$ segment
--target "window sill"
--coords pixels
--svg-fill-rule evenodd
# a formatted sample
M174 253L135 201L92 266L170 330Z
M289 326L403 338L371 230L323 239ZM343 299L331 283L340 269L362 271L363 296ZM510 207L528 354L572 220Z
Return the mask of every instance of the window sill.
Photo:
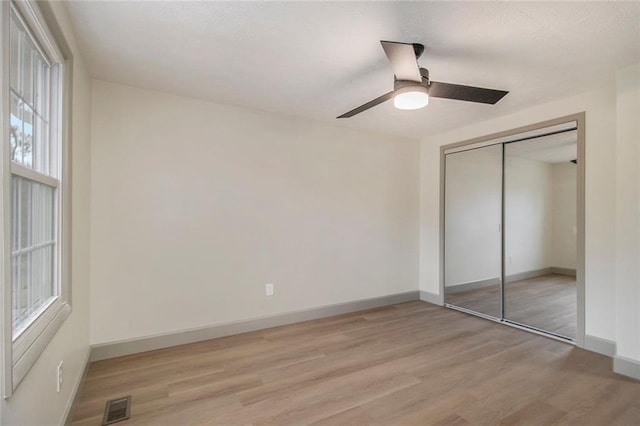
M28 372L45 349L63 323L70 314L72 310L68 302L56 301L58 303L54 303L13 343L14 349L13 371L11 389L5 389L5 398L10 395L24 378Z

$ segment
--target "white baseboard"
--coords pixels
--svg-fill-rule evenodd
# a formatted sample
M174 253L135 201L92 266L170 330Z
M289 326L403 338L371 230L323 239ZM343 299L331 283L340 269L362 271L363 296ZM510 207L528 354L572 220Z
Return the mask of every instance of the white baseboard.
M616 343L613 341L594 336L589 335L585 335L584 349L604 355L611 357L614 357L616 352Z
M63 425L67 426L71 425L77 404L82 391L89 368L91 350L89 349L86 355L84 360L83 369L82 373L74 385L71 393L71 397L66 408L65 413L63 417Z
M442 296L437 294L421 290L420 291L420 300L441 306L445 305L444 304L444 300Z
M272 315L248 320L226 323L217 325L126 340L95 345L91 347L91 361L95 361L159 349L243 333L331 316L406 302L419 300L419 291L410 291L408 292L361 300L318 307L305 310Z
M613 368L614 372L623 375L639 380L640 380L640 361L638 361L616 355L613 361Z

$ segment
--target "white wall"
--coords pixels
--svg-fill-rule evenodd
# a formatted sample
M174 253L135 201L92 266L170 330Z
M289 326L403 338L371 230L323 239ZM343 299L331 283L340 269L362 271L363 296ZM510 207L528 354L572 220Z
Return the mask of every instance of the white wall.
M551 189L552 185L551 164L510 155L509 148L513 145L506 145L505 150L505 276L543 269L552 266L551 259L552 204Z
M616 166L615 139L616 132L615 127L616 95L613 76L609 85L604 85L596 91L562 99L474 125L459 128L421 141L421 201L420 218L421 224L420 289L439 297L439 195L440 165L439 152L440 146L539 122L582 111L586 112L586 259L586 334L611 340L615 339L614 301L615 249L616 245L612 222L615 217L615 201L616 181L614 171Z
M640 379L640 171L640 125L638 121L640 114L640 64L620 71L617 75L617 167L611 171L617 180L617 221L610 226L617 236L615 281L616 289L616 328L617 356L633 360L638 364L637 375Z
M91 341L96 344L207 326L355 300L417 290L419 251L419 141L347 129L93 80L92 166ZM275 283L275 297L264 296L264 283Z
M0 401L1 411L0 425L39 425L62 424L72 401L74 387L79 383L89 351L89 254L90 158L90 81L77 47L63 3L52 2L50 6L74 55L73 71L72 132L72 228L72 312L10 399ZM64 361L64 384L60 393L56 393L55 375L57 366L60 361Z
M551 163L551 175L552 187L551 191L552 203L551 211L552 225L550 255L550 265L555 267L571 269L577 269L577 178L577 165L570 162Z

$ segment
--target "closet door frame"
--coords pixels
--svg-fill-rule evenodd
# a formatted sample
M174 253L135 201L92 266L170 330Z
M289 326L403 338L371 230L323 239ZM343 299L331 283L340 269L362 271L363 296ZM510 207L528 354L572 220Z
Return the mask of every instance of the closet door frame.
M577 164L578 168L577 197L577 257L576 280L577 305L576 330L576 337L573 343L580 347L584 347L585 343L585 112L578 113L536 123L446 145L440 147L440 223L439 271L440 293L445 306L445 224L446 153L469 149L473 146L478 147L505 143L510 137L555 126L560 127L574 123L577 129ZM551 334L541 332L537 330L519 326L504 319L504 204L502 214L502 260L501 295L503 299L502 304L502 318L498 322L514 327L553 338L558 338ZM478 315L491 320L489 316ZM564 339L559 339L567 342L571 341ZM504 175L504 163L502 172Z

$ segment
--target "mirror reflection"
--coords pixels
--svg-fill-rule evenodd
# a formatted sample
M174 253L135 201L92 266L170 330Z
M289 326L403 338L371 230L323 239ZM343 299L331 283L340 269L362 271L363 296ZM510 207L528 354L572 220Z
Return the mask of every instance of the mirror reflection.
M467 147L454 147L445 152L444 213L444 290L446 305L502 321L531 328L561 337L575 340L577 324L577 288L576 283L577 253L577 210L578 176L576 123L572 122L502 138Z
M501 318L501 237L500 233L502 196L502 145L494 145L446 155L445 164L445 301L450 304L496 318Z
M505 145L505 194L505 225L505 319L536 328L566 337L576 338L576 270L577 248L577 134L574 130L557 134Z

